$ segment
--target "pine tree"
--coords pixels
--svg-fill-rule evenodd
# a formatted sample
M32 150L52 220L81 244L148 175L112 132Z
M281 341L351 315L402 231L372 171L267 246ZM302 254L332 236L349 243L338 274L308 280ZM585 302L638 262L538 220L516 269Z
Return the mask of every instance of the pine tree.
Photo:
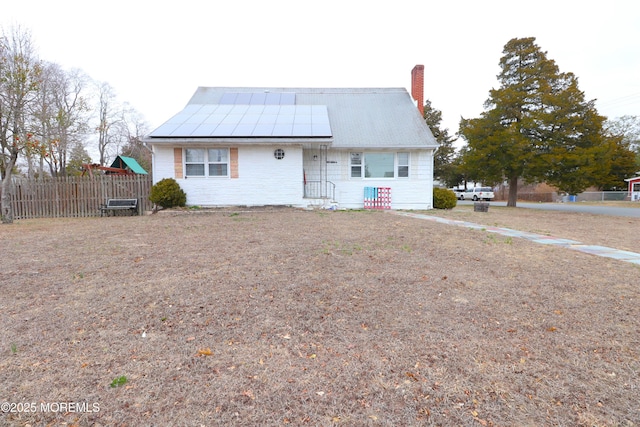
M583 93L578 88L578 79L571 73L561 73L555 63L535 43L535 38L511 39L505 46L500 62L501 72L497 77L501 85L498 89L492 89L480 118L461 121L460 132L468 142L468 149L465 155L465 166L487 184L500 182L506 179L509 185L508 206L516 206L518 181L522 178L525 182L544 181L564 192L575 194L595 184L607 174L610 169L611 156L602 129L604 118L597 113L593 101L586 101Z
M83 164L88 164L92 163L92 159L86 149L80 142L74 144L70 151L69 156L69 160L66 166L66 171L67 175L72 176L79 176L83 174Z

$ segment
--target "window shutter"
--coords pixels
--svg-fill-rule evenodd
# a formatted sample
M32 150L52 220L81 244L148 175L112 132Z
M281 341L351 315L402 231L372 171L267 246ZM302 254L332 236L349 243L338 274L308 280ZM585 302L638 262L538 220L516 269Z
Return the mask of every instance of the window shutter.
M174 148L174 168L175 178L178 179L182 179L183 177L183 167L182 148Z
M237 147L235 148L230 148L230 178L237 178L239 177L238 168L238 149Z

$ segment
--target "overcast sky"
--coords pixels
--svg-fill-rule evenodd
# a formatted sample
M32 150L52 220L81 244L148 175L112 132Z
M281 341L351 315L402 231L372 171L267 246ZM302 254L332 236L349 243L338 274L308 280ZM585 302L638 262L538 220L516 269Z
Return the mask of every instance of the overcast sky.
M65 69L80 68L95 80L107 82L115 89L120 100L128 102L145 117L151 130L182 109L198 86L345 87L403 87L410 91L410 73L415 64L425 65L425 98L443 113L443 126L456 133L461 115L466 118L478 117L491 88L499 86L496 79L504 45L512 38L535 37L538 44L563 72L574 72L587 99L597 99L598 112L611 118L627 115L640 116L640 0L611 0L604 2L586 2L582 0L538 0L532 3L509 0L462 0L458 1L398 0L378 2L355 0L207 0L157 1L137 0L98 2L83 0L6 0L0 8L0 23L5 30L17 25L29 30L42 59L60 64Z

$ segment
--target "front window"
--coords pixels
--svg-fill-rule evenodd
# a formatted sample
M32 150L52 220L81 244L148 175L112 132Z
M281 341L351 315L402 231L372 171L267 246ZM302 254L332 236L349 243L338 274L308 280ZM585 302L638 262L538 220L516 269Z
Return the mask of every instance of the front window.
M350 153L351 173L351 177L356 177L358 178L362 176L362 153Z
M187 176L205 176L205 169L204 165L205 161L205 149L185 149L185 170Z
M208 162L209 176L227 176L228 160L227 149L208 149Z
M187 148L185 151L185 170L187 176L200 177L210 176L215 177L224 177L228 176L228 149L214 149L192 148Z
M409 176L409 153L394 153L390 152L370 153L364 153L352 152L350 155L351 178L405 178Z
M409 153L397 153L397 177L406 178L409 176Z

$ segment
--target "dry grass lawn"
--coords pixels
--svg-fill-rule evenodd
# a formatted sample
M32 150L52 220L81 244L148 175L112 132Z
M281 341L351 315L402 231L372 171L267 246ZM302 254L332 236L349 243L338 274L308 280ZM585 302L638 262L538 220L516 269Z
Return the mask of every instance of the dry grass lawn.
M380 212L351 211L326 212L264 207L239 211L167 212L139 217L25 220L0 227L2 259L0 282L0 402L13 402L0 413L0 425L13 426L211 426L215 425L420 426L636 426L640 424L640 268L636 265L503 236ZM520 229L640 252L638 219L491 207L488 213L475 213L467 206L431 214Z

